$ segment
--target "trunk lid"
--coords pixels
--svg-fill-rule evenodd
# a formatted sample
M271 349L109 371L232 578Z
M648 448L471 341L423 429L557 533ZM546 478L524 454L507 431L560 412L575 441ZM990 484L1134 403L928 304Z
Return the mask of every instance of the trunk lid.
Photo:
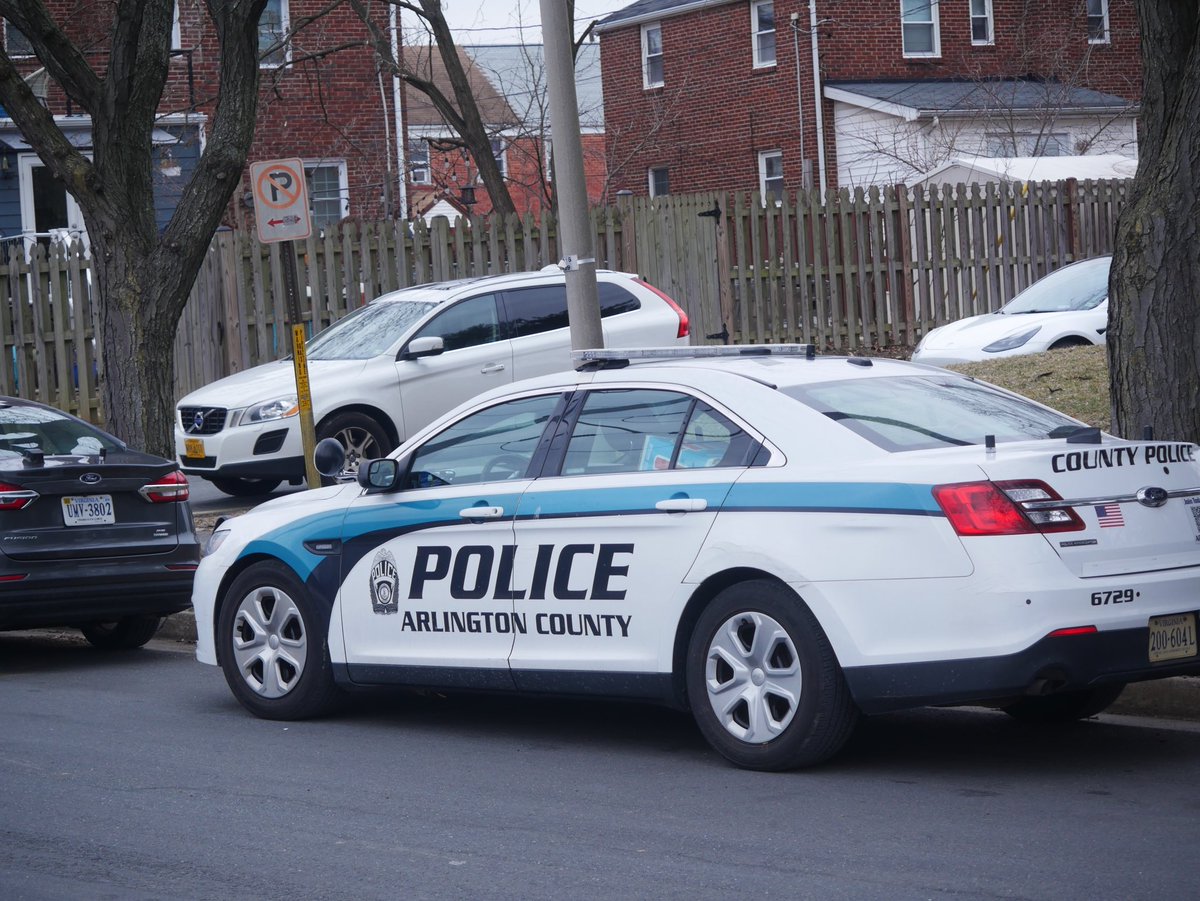
M982 468L993 482L1040 480L1056 492L1083 523L1083 529L1042 533L1070 570L1083 578L1154 571L1200 565L1200 466L1195 445L1181 442L1126 441L1104 436L1100 443L1076 443L1061 439L1001 444L994 452L986 452ZM1056 502L1026 501L1026 509L1052 509Z

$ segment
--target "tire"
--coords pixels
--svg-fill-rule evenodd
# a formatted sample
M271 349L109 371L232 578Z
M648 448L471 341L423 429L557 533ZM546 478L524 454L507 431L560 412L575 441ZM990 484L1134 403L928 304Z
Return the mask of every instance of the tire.
M690 639L686 663L687 694L693 715L703 735L718 752L739 767L775 771L815 765L832 757L847 741L857 721L858 713L834 653L817 620L799 597L781 584L761 579L735 584L719 593L700 615Z
M282 479L223 478L211 478L211 483L221 491L234 497L251 497L269 493L281 483Z
M229 688L242 705L259 717L277 720L294 720L317 716L330 710L342 694L334 683L327 642L328 612L319 611L308 590L288 568L274 561L259 563L242 572L234 581L222 599L217 625L217 652Z
M1037 724L1063 724L1097 715L1114 703L1126 687L1124 683L1114 683L1077 691L1071 691L1042 696L1025 697L1003 708L1006 713L1021 722Z
M1074 347L1079 347L1092 346L1092 343L1081 337L1066 337L1060 339L1050 346L1049 350L1057 350Z
M356 474L361 461L383 457L392 450L393 446L384 428L374 419L367 415L354 412L343 412L330 417L321 426L316 437L318 441L327 438L336 438L346 451L346 460L343 472L350 474Z
M113 622L102 622L87 624L80 627L85 639L95 647L106 650L128 650L142 647L157 633L163 620L157 616L128 616Z

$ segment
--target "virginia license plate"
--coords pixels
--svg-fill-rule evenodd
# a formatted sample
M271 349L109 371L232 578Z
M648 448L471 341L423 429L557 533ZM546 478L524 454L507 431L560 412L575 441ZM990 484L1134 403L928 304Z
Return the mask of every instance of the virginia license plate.
M205 458L205 453L204 443L202 439L188 438L185 441L185 456L188 458Z
M1192 612L1149 618L1149 659L1150 663L1197 656L1196 616Z
M95 495L93 496L66 496L61 499L65 526L82 526L115 523L115 514L111 495Z

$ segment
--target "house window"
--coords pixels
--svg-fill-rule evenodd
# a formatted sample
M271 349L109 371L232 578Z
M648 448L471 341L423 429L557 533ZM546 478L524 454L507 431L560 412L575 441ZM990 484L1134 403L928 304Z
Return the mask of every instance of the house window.
M173 5L173 19L170 50L180 50L182 46L180 11L178 0Z
M970 0L971 37L973 45L992 45L994 42L992 0Z
M665 196L670 194L669 177L669 170L665 167L651 168L648 173L649 191L651 197Z
M1018 133L1014 134L987 134L985 138L988 156L994 158L1014 156L1060 156L1069 154L1069 136L1065 133Z
M289 47L282 42L289 29L289 0L268 0L259 20L258 46L261 56L259 64L262 67L277 67L285 64L289 58Z
M318 163L305 163L305 172L314 229L323 230L335 224L349 215L349 197L346 165L344 161L331 162L323 161Z
M411 183L424 185L431 184L430 151L428 142L420 138L409 140L407 150L407 164Z
M751 15L754 62L754 68L774 66L776 62L776 43L774 9L773 0L759 0L751 4Z
M15 26L6 20L4 24L5 49L9 56L14 58L21 57L32 57L34 53L31 43L26 35Z
M940 57L940 45L938 11L938 0L901 0L902 45L904 57Z
M506 143L502 137L492 137L490 140L492 154L500 171L501 176L507 178L508 174L507 169L507 162Z
M644 87L648 89L664 86L663 56L661 27L658 23L643 25L641 32Z
M759 190L764 201L769 199L778 202L782 200L784 191L782 152L778 150L760 152L758 156L759 176Z
M1110 42L1108 6L1108 0L1087 0L1087 14L1088 36L1089 43L1096 44L1106 44Z

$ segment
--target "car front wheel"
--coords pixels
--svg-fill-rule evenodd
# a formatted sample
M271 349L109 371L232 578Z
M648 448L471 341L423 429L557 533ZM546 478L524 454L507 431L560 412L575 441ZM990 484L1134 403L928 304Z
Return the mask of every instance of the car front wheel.
M317 435L318 441L327 438L335 438L344 448L346 455L344 471L349 474L356 473L361 462L385 456L393 447L385 431L376 420L362 413L344 412L335 415L322 424Z
M254 714L267 719L290 720L316 716L332 708L340 694L333 680L327 645L327 612L319 611L308 590L288 568L276 562L260 562L238 575L226 593L218 616L218 655L227 683L239 701Z
M717 751L738 766L761 770L784 770L817 764L833 756L849 737L859 716L832 648L818 622L799 597L781 584L763 579L736 584L720 592L703 611L692 633L687 656L687 692L692 712L703 735Z

